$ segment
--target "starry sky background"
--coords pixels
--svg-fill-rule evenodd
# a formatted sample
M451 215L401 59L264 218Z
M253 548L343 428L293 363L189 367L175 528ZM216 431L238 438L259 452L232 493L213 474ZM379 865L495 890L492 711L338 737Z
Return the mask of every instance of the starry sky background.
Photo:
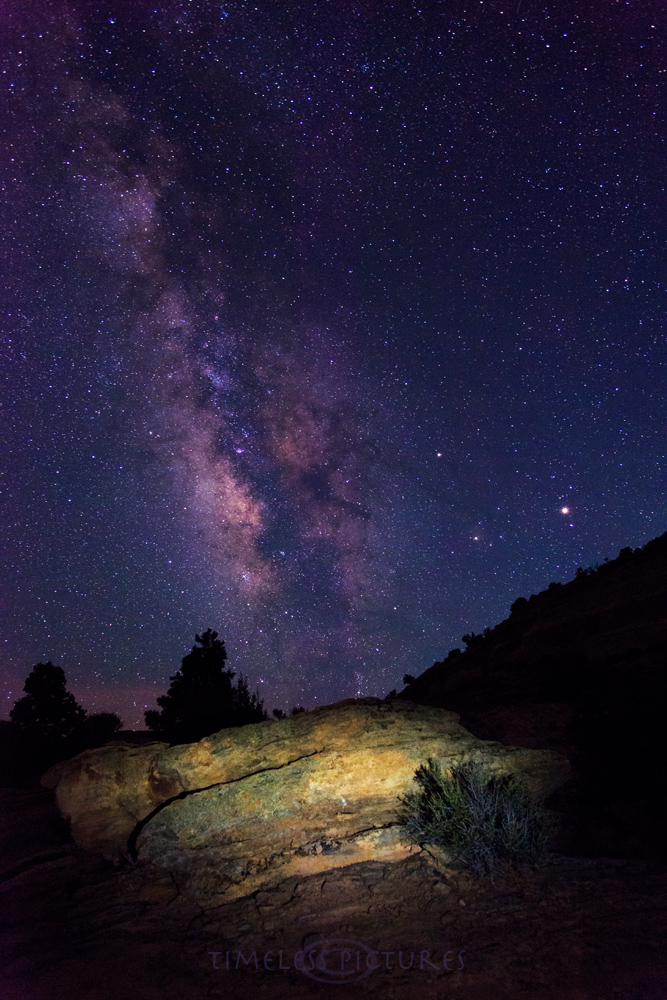
M666 350L665 345L665 106L667 10L661 0L389 2L385 0L166 0L161 1L6 0L0 13L3 451L2 713L6 717L34 663L49 659L65 668L69 687L88 711L115 710L128 728L143 728L143 713L166 688L197 633L214 627L226 641L231 669L242 671L268 708L314 705L401 688L404 671L416 676L473 632L506 618L512 601L665 531Z

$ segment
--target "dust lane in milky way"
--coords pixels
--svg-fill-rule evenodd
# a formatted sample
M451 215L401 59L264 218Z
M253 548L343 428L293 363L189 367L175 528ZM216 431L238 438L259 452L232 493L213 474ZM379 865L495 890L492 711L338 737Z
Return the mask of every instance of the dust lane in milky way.
M664 215L660 206L665 12L649 6L594 4L590 10L506 10L502 4L321 4L306 13L295 4L172 2L160 6L56 1L35 9L13 0L2 11L3 159L1 169L6 281L3 304L8 500L5 517L4 710L9 711L33 662L50 659L64 666L71 687L88 710L118 710L127 726L138 726L199 632L214 627L227 641L232 669L243 671L272 708L384 693L460 643L460 636L505 618L512 600L664 530Z

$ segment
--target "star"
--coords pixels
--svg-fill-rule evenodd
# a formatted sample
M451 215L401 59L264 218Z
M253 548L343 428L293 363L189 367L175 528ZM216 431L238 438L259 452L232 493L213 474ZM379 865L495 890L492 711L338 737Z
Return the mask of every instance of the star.
M557 60L511 18L494 20L494 49L515 54L491 65L476 13L438 12L438 30L464 31L472 44L442 46L434 34L422 59L421 22L406 5L382 5L350 26L315 5L233 4L164 4L139 18L66 0L57 9L76 10L77 30L59 16L45 33L32 3L0 41L9 116L0 184L12 209L2 224L15 248L0 298L4 339L0 375L12 388L3 450L13 484L0 561L0 572L13 582L4 602L0 705L12 708L1 682L19 690L33 663L51 660L79 679L84 707L91 712L102 697L128 728L144 726L143 705L164 691L198 631L216 629L227 642L231 669L262 685L267 704L320 704L394 687L404 667L416 675L458 643L464 604L491 624L504 618L508 600L571 578L584 550L602 559L667 529L657 467L664 416L665 348L659 334L667 293L647 272L664 252L654 225L660 136L651 116L633 113L657 94L661 66L654 29L621 5L587 4L591 26L568 48L577 17L562 3L550 19L564 36ZM602 51L615 82L602 103L590 70ZM581 121L592 119L613 145L613 162L599 144L581 142ZM541 101L542 130L518 81L526 72ZM452 106L463 121L481 109L484 129L453 128ZM572 536L556 531L550 512L557 496ZM30 86L32 65L41 66L39 94ZM611 496L633 499L614 511ZM444 56L448 72L431 71Z

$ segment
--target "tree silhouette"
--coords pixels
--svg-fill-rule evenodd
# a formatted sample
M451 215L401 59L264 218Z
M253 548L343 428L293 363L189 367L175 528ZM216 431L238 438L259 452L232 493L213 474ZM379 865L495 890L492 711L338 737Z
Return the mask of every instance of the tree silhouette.
M25 696L16 702L10 713L11 720L29 736L57 744L68 742L82 735L86 712L76 701L73 695L66 690L66 678L63 669L49 662L35 664L24 685Z
M28 769L44 770L50 765L80 752L86 744L86 712L66 689L66 678L63 669L49 662L35 664L24 685L25 696L16 702L10 713L11 724L16 737L15 744L25 758L25 764Z
M195 742L222 729L240 726L266 720L267 716L256 692L250 696L246 680L240 675L236 686L231 684L236 673L223 669L227 658L224 642L218 639L218 633L209 629L201 636L195 636L198 646L193 646L191 653L183 658L181 668L171 679L172 683L166 695L156 698L161 711L150 710L145 713L146 726L169 743Z
M281 720L287 718L285 711L279 708L273 708L272 713L276 719ZM302 706L293 706L291 713L292 716L305 712L307 710Z
M88 715L85 721L86 743L89 748L100 747L110 740L117 731L122 728L122 720L114 713L104 712Z

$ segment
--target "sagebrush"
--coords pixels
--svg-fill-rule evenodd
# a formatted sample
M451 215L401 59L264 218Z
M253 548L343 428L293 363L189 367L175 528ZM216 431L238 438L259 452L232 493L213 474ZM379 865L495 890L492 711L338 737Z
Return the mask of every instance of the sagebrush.
M421 765L414 774L421 792L411 792L399 799L404 807L399 817L408 840L421 846L430 844L443 849L472 873L479 875L489 874L500 866L539 865L545 861L555 829L552 815L533 799L523 784L512 775L490 775L479 762L469 761L453 766L450 777L444 777L437 761L429 758L426 765Z

